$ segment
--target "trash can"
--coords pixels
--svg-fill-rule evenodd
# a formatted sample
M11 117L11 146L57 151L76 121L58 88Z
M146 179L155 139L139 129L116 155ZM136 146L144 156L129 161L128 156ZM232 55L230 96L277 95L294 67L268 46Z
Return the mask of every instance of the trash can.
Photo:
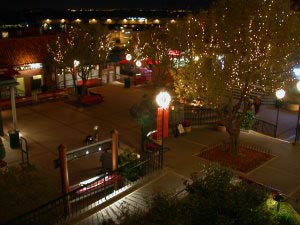
M14 149L15 148L19 148L20 145L19 140L19 131L17 130L13 130L9 131L9 138L10 144L10 148Z
M130 78L124 78L124 87L126 88L130 88L131 84Z

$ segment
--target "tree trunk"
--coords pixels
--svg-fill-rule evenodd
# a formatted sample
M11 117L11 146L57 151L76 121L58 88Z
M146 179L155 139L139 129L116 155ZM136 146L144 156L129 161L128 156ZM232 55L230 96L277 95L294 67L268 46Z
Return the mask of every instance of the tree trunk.
M231 121L233 122L228 122L226 126L226 129L229 135L229 141L230 139L229 146L229 151L234 154L236 155L239 154L239 143L240 125L235 121Z
M87 89L86 84L87 80L86 79L82 79L82 85L81 96L85 96L87 93Z

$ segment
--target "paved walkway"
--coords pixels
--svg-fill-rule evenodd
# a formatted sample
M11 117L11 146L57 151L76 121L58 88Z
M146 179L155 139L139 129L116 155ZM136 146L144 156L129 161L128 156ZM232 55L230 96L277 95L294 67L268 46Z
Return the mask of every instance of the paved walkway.
M99 126L101 139L109 138L110 131L114 128L118 129L120 134L120 140L131 146L139 146L140 140L140 132L138 124L129 116L129 109L134 103L139 101L144 94L154 94L153 90L137 87L126 89L122 85L110 85L99 87L98 91L104 96L104 102L100 104L82 108L77 108L62 101L45 103L17 108L19 129L21 133L29 142L29 156L32 163L57 181L56 185L59 187L59 171L53 167L53 160L58 157L57 148L61 143L67 144L69 150L82 146L84 138L93 131L94 124ZM192 132L178 138L170 137L165 141L165 145L171 149L165 153L164 164L168 172L164 176L140 190L144 193L150 193L151 187L160 187L159 190L167 190L171 189L175 192L182 188L182 180L189 177L191 173L202 169L208 163L195 155L207 146L219 142L225 138L226 134L209 129L194 129ZM300 198L300 147L294 146L289 143L254 133L241 133L241 140L270 148L276 157L246 175L250 178L281 190L288 195L294 198ZM70 163L70 179L72 184L96 174L99 167L99 156L92 155L82 160ZM21 162L20 151L8 149L6 159L10 166ZM12 126L10 110L6 110L2 113L6 133ZM273 114L266 114L265 118L274 114L275 110L271 109ZM300 211L300 202L294 206ZM90 217L87 222L93 221L94 217ZM132 195L141 196L137 191ZM100 212L94 215L99 218ZM294 119L297 115L293 112Z
M54 168L53 160L58 159L58 145L64 144L71 150L85 145L84 140L86 136L93 133L93 127L98 124L100 132L100 141L109 138L111 129L117 129L120 135L119 139L125 144L134 148L140 146L140 128L136 121L132 119L129 113L129 109L134 103L139 102L145 93L152 94L154 90L138 87L134 87L129 89L125 89L123 84L116 83L112 85L102 86L96 89L104 96L104 102L100 104L79 108L61 101L44 103L21 107L17 108L18 126L21 136L25 137L28 141L29 147L29 159L31 163L42 170L49 176L54 176L59 182L59 170ZM93 154L81 160L76 160L69 163L70 175L70 183L75 184L98 173L99 167L99 155ZM7 155L5 159L11 166L21 163L21 153L17 150L10 150L8 144L8 137L6 136ZM4 110L2 113L5 134L12 128L11 110Z

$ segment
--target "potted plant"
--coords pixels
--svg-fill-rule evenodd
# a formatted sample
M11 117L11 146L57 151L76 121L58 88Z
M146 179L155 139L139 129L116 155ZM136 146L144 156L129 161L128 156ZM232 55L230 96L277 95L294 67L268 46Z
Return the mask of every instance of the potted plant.
M182 126L183 126L186 133L192 132L191 131L191 126L192 124L190 120L186 120L182 122Z
M3 159L5 158L6 154L4 145L1 136L0 138L0 169L2 173L6 171L7 169L7 161L6 163Z
M221 132L226 132L226 128L224 122L220 121L218 121L216 125L217 130Z

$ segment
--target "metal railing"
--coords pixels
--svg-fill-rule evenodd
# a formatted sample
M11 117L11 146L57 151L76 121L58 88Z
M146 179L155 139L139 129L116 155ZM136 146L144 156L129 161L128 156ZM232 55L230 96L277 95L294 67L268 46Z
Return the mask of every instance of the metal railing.
M252 130L272 137L276 137L277 127L277 125L255 118L254 121L254 123L252 127Z
M193 126L197 126L215 124L219 119L219 117L216 111L217 110L207 108L199 107L185 107L184 110L172 110L171 113L171 122L174 124L182 123L184 121L190 121L192 125Z
M296 127L291 127L283 131L278 134L277 135L276 137L283 140L291 141L295 141L297 139L296 136Z
M8 225L22 225L39 224L43 225L62 224L66 224L76 220L76 218L89 210L99 206L108 200L118 195L126 190L144 177L151 174L153 172L162 168L160 162L162 151L147 151L147 154L142 158L136 161L132 167L128 168L125 173L124 168L117 169L119 171L108 172L94 178L89 182L80 186L74 190L51 201L35 209L12 220L6 223ZM134 177L129 177L128 174L134 174Z
M21 155L22 161L22 165L26 165L29 166L30 164L29 162L28 147L27 139L26 139L23 137L20 138Z
M83 157L87 155L97 153L104 150L108 150L111 149L112 141L112 139L110 138L103 141L98 142L85 146L75 149L71 151L67 152L67 160L70 161Z

